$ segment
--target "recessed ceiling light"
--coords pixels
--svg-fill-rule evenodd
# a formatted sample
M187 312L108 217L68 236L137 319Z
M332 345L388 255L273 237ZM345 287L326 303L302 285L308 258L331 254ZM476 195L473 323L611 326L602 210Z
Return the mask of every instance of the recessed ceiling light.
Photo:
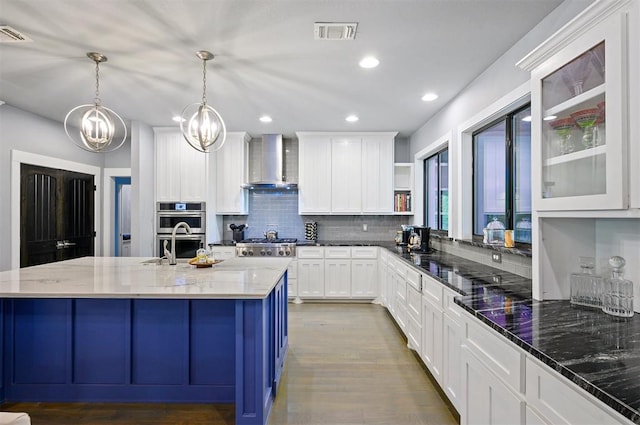
M531 115L529 115L524 117L523 116L522 121L528 122L531 122L532 120L532 119Z
M272 118L271 117L267 115L264 115L260 117L259 120L264 123L268 123L272 122Z
M345 118L345 120L348 122L357 122L359 120L358 116L354 115L350 115Z
M438 95L434 93L426 93L422 98L423 101L433 101L437 99L438 97Z
M180 123L180 122L184 122L185 120L180 116L175 116L171 119L174 121Z
M554 115L548 115L550 116L546 116L542 119L546 121L557 119L556 118L558 117Z
M366 56L368 57L364 57L359 63L359 66L366 69L374 68L378 66L380 61L376 58L372 56Z

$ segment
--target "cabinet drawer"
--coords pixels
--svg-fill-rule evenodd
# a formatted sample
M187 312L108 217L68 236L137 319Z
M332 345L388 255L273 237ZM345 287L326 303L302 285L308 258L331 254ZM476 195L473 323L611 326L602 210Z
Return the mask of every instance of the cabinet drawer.
M463 311L461 306L455 304L454 298L461 295L449 289L443 287L443 306L445 313L450 315L450 316L459 320L462 318L461 313Z
M397 306L399 302L403 305L401 306L406 306L407 290L407 285L405 281L400 279L396 279L395 295L396 297L396 304Z
M407 268L406 275L406 279L407 283L420 292L422 290L421 281L421 274L417 271L412 268L408 267Z
M351 247L351 258L358 259L376 259L377 257L378 247Z
M470 316L467 319L467 338L463 343L494 374L511 387L516 392L524 392L524 354L518 351L511 343L491 329L479 322L478 320Z
M304 259L320 259L324 258L324 247L297 247L297 258Z
M567 379L551 370L548 366L541 365L538 361L527 356L526 363L526 402L546 419L546 423L561 424L617 424L627 422L606 405L575 385L567 382Z
M351 258L351 247L325 247L324 250L324 258L331 259L346 259Z
M443 291L444 289L442 284L434 279L426 275L422 275L422 294L427 298L434 304L444 308L443 297Z
M219 260L224 259L234 258L236 253L235 251L235 247L213 247L212 250L215 259Z
M420 323L422 323L422 297L421 293L411 286L407 285L407 297L406 301L407 305L407 309L409 316Z
M400 260L394 259L395 269L396 274L404 280L406 278L409 267L401 262Z

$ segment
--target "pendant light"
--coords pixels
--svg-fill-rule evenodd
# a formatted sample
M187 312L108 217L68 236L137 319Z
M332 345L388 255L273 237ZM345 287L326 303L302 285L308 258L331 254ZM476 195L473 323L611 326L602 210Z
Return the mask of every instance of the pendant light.
M90 152L111 152L122 146L127 136L126 126L122 118L112 110L101 105L99 94L99 64L107 61L107 57L97 52L88 52L87 57L94 61L96 66L95 74L96 84L94 103L81 105L74 108L66 115L64 123L65 131L69 138L79 147Z
M207 51L199 51L195 53L203 62L203 91L201 103L190 104L183 110L180 121L180 126L182 134L186 141L195 149L201 152L206 153L220 149L224 143L226 138L226 128L221 116L217 111L207 104L206 91L206 62L214 58L213 54Z

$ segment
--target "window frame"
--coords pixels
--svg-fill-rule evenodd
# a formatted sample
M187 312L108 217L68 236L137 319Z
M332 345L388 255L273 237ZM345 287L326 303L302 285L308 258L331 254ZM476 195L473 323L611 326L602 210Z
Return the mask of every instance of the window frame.
M447 166L448 168L450 163L449 161L450 155L448 144L422 160L423 164L423 223L428 227L429 219L428 215L429 213L429 198L428 194L429 188L429 184L428 161L435 157L437 160L438 173L437 171L437 222L438 228L430 228L438 232L448 233L450 229L450 215L447 211L447 216L449 217L447 230L442 228L442 220L443 216L442 212L441 195L441 168L440 155L445 152L447 153ZM448 191L450 188L450 180L447 176L448 184ZM450 204L451 201L450 196L448 203ZM447 167L447 174L450 171Z
M472 188L471 193L471 213L472 217L471 224L471 230L473 241L482 241L484 235L475 233L476 223L476 154L476 136L484 131L501 123L505 124L505 219L505 229L511 229L515 230L515 201L516 195L515 191L516 187L514 137L514 117L526 110L531 108L531 102L529 101L501 115L471 132L471 184ZM531 247L531 243L517 241L516 245L527 247Z

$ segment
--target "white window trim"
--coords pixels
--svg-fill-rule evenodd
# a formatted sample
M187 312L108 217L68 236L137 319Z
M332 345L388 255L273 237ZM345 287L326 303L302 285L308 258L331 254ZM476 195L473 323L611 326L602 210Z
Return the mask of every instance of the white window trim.
M18 269L20 266L20 194L21 164L27 164L65 170L93 175L96 188L94 200L94 225L97 231L100 224L100 215L102 210L101 203L102 196L101 195L101 176L102 172L100 167L75 162L12 149L11 154L11 226L10 234L11 242L11 269ZM96 237L94 241L94 251L96 256L100 255L101 238L99 232L96 232Z
M459 225L453 237L464 239L473 239L473 219L472 215L473 207L473 132L483 127L501 117L530 102L530 82L526 82L458 126L456 132L459 142L459 150L453 160L450 150L449 162L457 164L455 179L457 183L456 189L455 203L459 212L457 219Z
M414 186L415 190L414 197L414 220L416 224L424 225L424 166L423 161L429 157L445 149L449 149L449 154L451 156L450 149L452 136L452 132L449 131L431 143L426 147L418 152L414 156ZM449 155L449 165L448 172L449 185L451 189L452 170L451 169L451 158ZM450 198L449 207L449 235L451 235L451 227L452 207Z

